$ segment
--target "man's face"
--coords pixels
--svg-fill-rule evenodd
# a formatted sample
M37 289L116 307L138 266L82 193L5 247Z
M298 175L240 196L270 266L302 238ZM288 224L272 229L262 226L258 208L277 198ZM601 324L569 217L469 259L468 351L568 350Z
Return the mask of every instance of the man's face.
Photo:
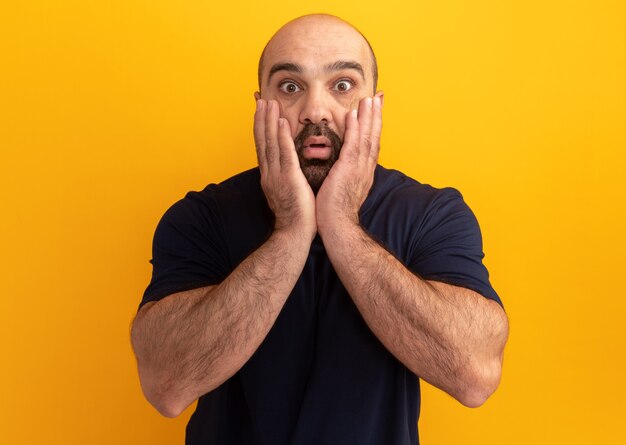
M352 27L336 18L325 16L308 16L289 23L279 30L268 44L264 54L261 75L261 93L255 96L268 100L273 99L279 103L282 117L288 120L303 172L314 190L318 189L339 155L344 135L346 113L358 107L359 100L372 94L374 88L372 56L368 45L362 36Z

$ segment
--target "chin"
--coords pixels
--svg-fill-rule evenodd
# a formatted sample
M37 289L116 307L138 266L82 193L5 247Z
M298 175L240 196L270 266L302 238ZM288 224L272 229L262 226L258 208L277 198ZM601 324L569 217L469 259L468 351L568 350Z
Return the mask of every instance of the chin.
M322 184L326 178L330 169L333 166L321 165L317 165L315 166L307 166L302 169L305 176L314 193L317 194Z

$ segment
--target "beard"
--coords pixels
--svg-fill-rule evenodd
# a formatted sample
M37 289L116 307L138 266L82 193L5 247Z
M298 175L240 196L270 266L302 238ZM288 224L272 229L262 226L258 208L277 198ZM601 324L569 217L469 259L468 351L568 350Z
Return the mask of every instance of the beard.
M334 131L324 124L306 124L299 134L294 138L294 143L298 157L301 169L310 186L316 195L332 167L337 160L343 144L341 139ZM304 143L307 138L312 136L323 136L329 139L331 146L331 156L327 159L307 159L303 157Z

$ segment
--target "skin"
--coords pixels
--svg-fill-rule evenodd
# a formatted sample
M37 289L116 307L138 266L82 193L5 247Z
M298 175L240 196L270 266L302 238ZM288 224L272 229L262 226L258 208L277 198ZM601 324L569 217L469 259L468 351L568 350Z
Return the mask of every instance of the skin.
M260 92L255 93L257 107L254 118L254 134L263 190L276 219L272 236L245 260L219 285L181 292L143 306L133 323L131 338L137 358L141 385L147 399L165 416L175 417L196 399L223 383L240 369L264 340L302 271L314 236L319 232L331 263L368 325L389 351L415 374L442 389L467 406L479 406L494 392L500 381L503 351L508 335L508 321L500 305L468 289L420 279L370 237L360 225L358 213L372 185L378 156L382 122L383 92L374 93L372 59L368 44L354 28L333 16L317 15L298 18L281 28L269 42L263 56ZM325 124L343 139L340 155L315 195L299 165L294 139L307 124ZM326 158L327 149L307 151L309 157ZM358 62L363 72L338 62ZM272 67L288 67L271 73Z

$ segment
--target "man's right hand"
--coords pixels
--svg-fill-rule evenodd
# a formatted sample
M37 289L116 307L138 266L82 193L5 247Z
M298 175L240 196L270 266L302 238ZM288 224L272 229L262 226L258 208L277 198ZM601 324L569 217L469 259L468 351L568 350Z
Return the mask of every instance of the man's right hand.
M274 229L304 236L309 236L313 239L317 231L315 208L315 196L300 167L291 132L289 122L280 116L278 101L258 99L254 120L254 135L261 176L261 185L269 205L275 216L275 224Z
M300 168L288 122L279 118L279 104L275 101L258 100L254 123L254 132L261 175L261 184L269 205L275 216L275 229L271 236L248 256L219 284L177 292L141 309L133 324L131 336L136 355L142 388L147 399L165 416L176 417L196 399L218 387L240 370L262 343L271 329L302 272L317 228L315 216L315 200L313 192Z

